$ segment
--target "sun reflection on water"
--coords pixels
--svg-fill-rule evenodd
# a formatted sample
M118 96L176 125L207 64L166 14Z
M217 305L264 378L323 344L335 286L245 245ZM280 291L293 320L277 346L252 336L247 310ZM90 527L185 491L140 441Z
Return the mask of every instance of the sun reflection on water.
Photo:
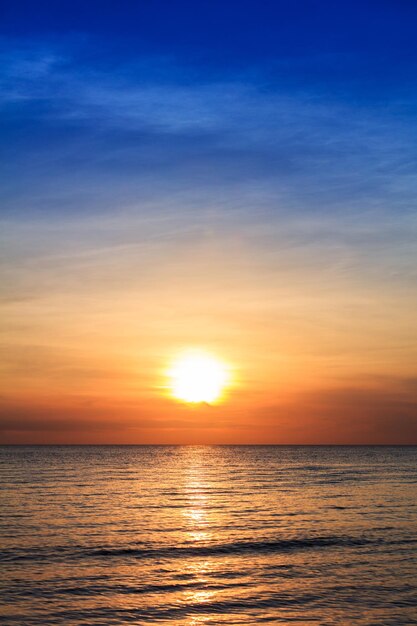
M202 545L210 544L212 539L212 528L213 519L209 516L212 512L210 508L210 492L208 488L208 480L200 456L193 451L190 461L190 465L185 476L184 488L187 503L182 512L185 519L187 539L190 543ZM218 591L212 588L208 588L213 571L212 563L207 559L193 559L184 563L184 570L196 586L185 593L184 599L188 605L194 606L214 602ZM207 616L191 615L188 619L187 624L196 626L207 622Z
M209 539L209 531L208 533L209 522L207 513L209 506L209 491L207 488L207 480L202 466L198 456L197 457L193 454L191 458L191 465L186 474L184 488L187 503L183 510L183 515L185 518L187 526L187 534L190 539L195 541L197 540L201 541Z

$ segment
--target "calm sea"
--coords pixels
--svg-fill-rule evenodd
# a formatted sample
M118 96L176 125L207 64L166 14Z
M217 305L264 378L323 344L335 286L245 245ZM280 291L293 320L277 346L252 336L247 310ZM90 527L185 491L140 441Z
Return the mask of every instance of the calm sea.
M236 624L417 625L417 447L239 447L58 446L54 447L4 447L0 449L2 500L0 516L2 624L63 624L177 624L186 625Z

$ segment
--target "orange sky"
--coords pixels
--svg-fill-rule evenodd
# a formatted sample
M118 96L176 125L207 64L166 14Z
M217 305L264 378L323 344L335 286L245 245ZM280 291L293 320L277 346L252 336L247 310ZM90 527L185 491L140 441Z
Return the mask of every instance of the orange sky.
M303 242L303 224L292 225L291 244L288 224L283 223L273 247L258 245L269 237L267 225L231 227L207 216L205 225L190 224L190 233L177 235L169 218L142 221L127 215L125 225L135 232L136 242L123 245L88 240L95 235L95 221L71 218L65 230L59 224L39 219L32 223L10 224L8 245L18 249L19 242L31 240L35 261L18 258L7 268L9 297L3 308L3 351L1 409L2 442L11 443L415 443L416 350L410 339L415 323L415 296L402 283L383 283L371 261L365 271L347 263L337 246ZM188 405L170 397L166 372L171 360L187 347L200 347L218 356L232 367L232 382L222 402L216 406ZM100 217L101 235L112 236L112 224Z

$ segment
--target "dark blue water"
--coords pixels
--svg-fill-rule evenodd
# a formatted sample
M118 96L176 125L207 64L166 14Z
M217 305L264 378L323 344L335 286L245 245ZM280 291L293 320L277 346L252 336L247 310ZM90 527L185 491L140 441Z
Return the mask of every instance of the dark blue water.
M71 447L50 447L5 447L0 449L1 494L1 622L5 624L180 624L184 625L241 624L417 625L417 448L407 447L157 447Z

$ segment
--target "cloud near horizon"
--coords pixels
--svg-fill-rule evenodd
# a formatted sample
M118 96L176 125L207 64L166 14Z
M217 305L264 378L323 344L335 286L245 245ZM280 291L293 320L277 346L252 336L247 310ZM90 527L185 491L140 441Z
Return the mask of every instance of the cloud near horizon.
M233 404L228 412L221 407L199 407L185 411L165 400L157 399L149 406L107 399L103 404L103 398L87 401L81 397L47 399L50 404L28 406L25 401L20 405L0 401L0 432L4 443L52 443L83 444L106 443L133 444L167 444L236 443L253 444L354 445L372 442L376 445L417 445L417 380L404 379L393 381L375 381L358 388L348 386L331 389L321 389L301 395L295 394L281 399L281 403L274 406L259 406L248 413Z

